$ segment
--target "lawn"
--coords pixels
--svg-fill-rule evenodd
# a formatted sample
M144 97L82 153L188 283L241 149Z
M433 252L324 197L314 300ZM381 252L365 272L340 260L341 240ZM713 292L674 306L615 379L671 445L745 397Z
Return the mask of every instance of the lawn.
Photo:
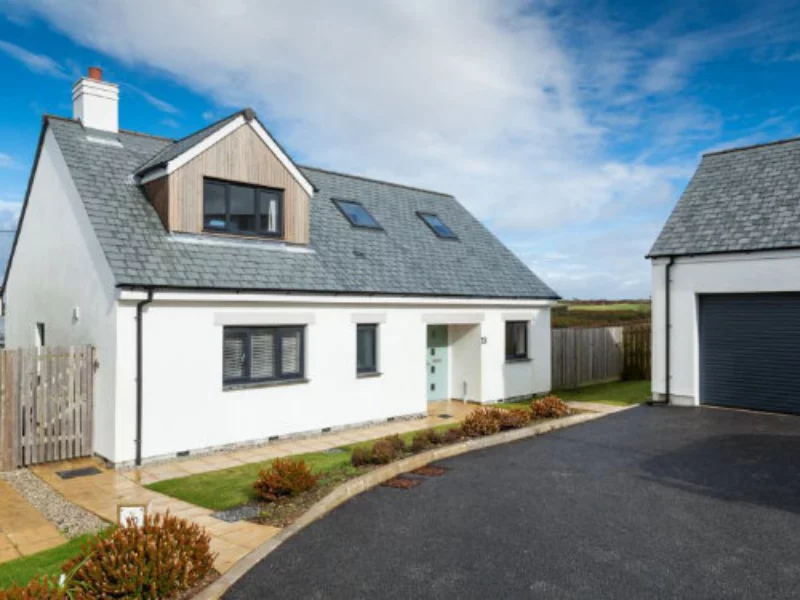
M650 312L652 306L647 302L640 303L621 303L599 304L567 304L568 310L571 311L627 311Z
M217 471L157 482L146 486L151 490L177 498L184 501L216 511L228 509L258 500L252 487L261 469L267 467L272 460ZM361 472L350 465L350 455L354 448L372 443L370 441L341 447L346 452L336 453L314 452L291 457L304 460L314 473L345 479L357 476ZM410 432L401 436L408 446L416 432ZM458 424L444 424L435 428L441 432L454 427Z
M552 393L565 401L588 402L594 402L619 406L628 406L643 403L651 397L651 388L649 379L639 381L623 381L599 384L587 386L573 390L557 390ZM504 403L497 405L506 408L527 408L531 402Z
M94 537L91 535L86 535L74 539L54 548L48 550L0 564L0 590L7 588L14 583L25 585L34 578L44 575L57 575L61 573L61 567L64 562L78 554L85 543Z
M598 384L584 387L573 390L561 390L554 393L566 401L595 402L620 406L626 406L643 403L651 397L651 382L647 380L636 380L634 381L624 381Z

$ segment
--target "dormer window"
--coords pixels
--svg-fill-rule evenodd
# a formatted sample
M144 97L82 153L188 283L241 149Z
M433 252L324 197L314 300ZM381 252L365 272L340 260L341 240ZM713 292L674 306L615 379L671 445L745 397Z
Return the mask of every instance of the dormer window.
M203 224L205 232L210 232L273 237L283 237L283 194L280 190L204 178L203 204L204 216Z

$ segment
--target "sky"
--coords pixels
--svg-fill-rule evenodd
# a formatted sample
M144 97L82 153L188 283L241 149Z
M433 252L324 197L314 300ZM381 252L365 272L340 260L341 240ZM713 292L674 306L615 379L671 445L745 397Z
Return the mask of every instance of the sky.
M44 112L71 117L71 84L91 66L102 66L105 79L119 84L121 128L180 138L243 107L251 106L296 162L452 193L560 295L566 298L647 298L650 293L650 268L645 256L704 152L800 135L800 3L781 1L670 2L518 0L225 0L136 0L0 0L0 231L14 230L24 195ZM14 234L0 232L0 254L6 253Z

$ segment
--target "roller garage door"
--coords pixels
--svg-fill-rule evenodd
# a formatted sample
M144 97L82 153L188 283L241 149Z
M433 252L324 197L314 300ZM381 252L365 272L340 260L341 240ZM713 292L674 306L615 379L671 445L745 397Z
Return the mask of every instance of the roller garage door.
M777 294L748 294L700 295L699 305L700 387L702 404L800 414L800 294Z

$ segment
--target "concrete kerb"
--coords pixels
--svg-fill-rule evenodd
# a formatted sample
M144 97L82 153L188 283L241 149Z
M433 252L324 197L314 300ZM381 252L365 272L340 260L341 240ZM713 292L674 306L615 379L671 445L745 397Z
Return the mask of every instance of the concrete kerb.
M614 413L583 413L523 428L436 448L386 465L341 485L315 504L292 524L283 529L272 538L242 558L231 569L194 597L194 600L215 600L219 598L253 567L276 549L285 541L338 506L361 493L401 474L437 461L474 451L541 435L556 430L576 425L607 416Z

